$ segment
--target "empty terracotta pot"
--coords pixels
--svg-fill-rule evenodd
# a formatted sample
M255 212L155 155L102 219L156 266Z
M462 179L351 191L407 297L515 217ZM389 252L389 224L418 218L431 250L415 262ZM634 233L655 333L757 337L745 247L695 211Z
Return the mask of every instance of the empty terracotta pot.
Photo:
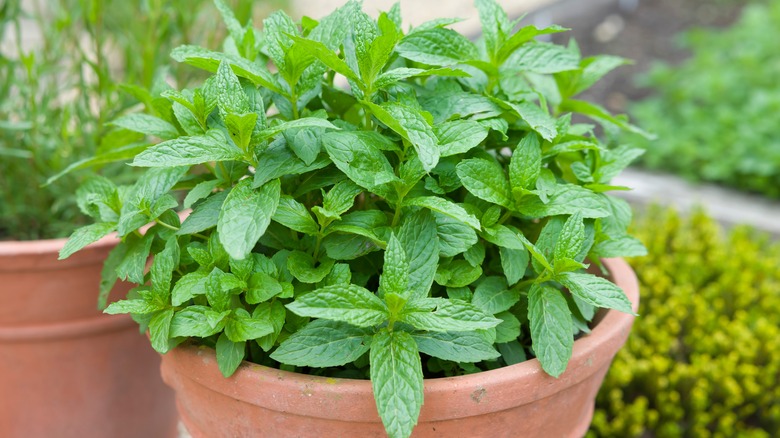
M0 436L7 438L55 437L62 438L106 438L175 437L177 420L172 393L162 382L159 375L160 357L152 350L146 337L139 333L137 324L128 316L107 316L97 309L98 284L104 259L117 242L116 238L106 238L63 261L57 260L59 250L65 243L64 239L21 242L0 242L0 374ZM118 298L128 290L128 285L119 285L112 294Z
M218 370L214 350L205 347L181 346L163 356L162 372L164 380L175 389L178 409L184 425L194 438L245 437L294 438L311 437L346 438L387 436L376 411L370 381L326 378L287 372L245 362L231 378L225 379ZM536 359L500 369L459 377L425 380L424 404L413 437L479 438L522 437L582 437L588 429L593 413L595 396L614 356L627 339L634 317L617 311L605 312L590 334L577 340L566 372L556 379L545 374ZM626 293L636 311L639 302L638 285L634 273L624 260L604 260L614 280Z

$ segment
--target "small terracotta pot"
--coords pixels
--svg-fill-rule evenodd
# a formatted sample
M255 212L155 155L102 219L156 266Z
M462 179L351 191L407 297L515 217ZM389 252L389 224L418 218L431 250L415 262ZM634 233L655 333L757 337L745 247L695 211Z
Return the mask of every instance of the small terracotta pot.
M172 393L162 382L159 375L160 359L130 317L105 315L97 309L98 286L103 262L108 253L117 243L116 238L105 238L64 261L56 260L66 239L19 242L0 242L0 435L4 438L56 437L61 438L104 438L175 437L177 420ZM119 298L127 292L129 285L119 285L111 295Z
M346 438L386 437L376 410L370 382L363 380L336 379L297 374L244 362L231 378L225 379L218 370L214 350L205 347L181 346L163 356L163 380L176 390L178 409L184 425L194 438L245 437L294 438L309 437ZM413 437L466 437L470 438L529 437L580 437L585 434L592 418L595 397L614 355L627 339L634 317L617 311L606 312L590 334L577 340L566 372L556 379L545 374L536 359L504 368L460 377L425 380L424 404ZM604 260L614 281L623 289L637 311L639 299L637 280L632 270L622 259Z

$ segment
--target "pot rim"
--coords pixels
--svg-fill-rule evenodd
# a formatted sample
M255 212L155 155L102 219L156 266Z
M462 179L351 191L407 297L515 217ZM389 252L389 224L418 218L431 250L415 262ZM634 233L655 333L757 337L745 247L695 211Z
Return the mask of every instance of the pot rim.
M575 340L572 357L565 372L557 378L547 375L536 358L518 364L464 376L424 379L424 402L419 421L436 421L473 416L499 411L549 397L584 380L608 366L627 336L635 316L610 309L588 335ZM176 386L175 379L187 379L212 390L251 404L310 417L334 417L347 421L374 422L378 419L370 380L321 377L295 373L244 362L231 378L224 378L218 370L214 350L206 346L181 345L163 356L163 378L172 386ZM603 259L604 263L611 275L612 280L623 289L631 302L634 312L638 311L639 300L638 281L628 263L622 259ZM440 409L433 413L426 410L426 404L446 404L447 398L469 395L474 403L464 408L455 407L445 412ZM347 402L353 408L349 414L340 415L339 409L331 406ZM491 397L490 403L480 403L483 397L501 393L501 397ZM265 387L263 392L255 390L261 383ZM355 404L360 406L358 413L354 408Z
M67 259L63 260L58 260L59 253L69 238L44 239L40 240L20 241L15 240L7 241L0 241L0 259L4 259L0 266L0 272L4 271L17 272L68 269L89 264L102 263L106 256L106 252L116 246L120 241L116 233L112 233L87 246Z

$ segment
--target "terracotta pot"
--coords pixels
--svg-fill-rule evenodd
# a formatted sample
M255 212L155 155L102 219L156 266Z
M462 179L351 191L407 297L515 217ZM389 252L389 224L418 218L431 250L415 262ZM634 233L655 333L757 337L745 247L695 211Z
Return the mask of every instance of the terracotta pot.
M64 438L175 437L177 420L172 393L159 378L159 356L154 352L134 321L127 316L110 316L102 314L97 308L98 285L104 259L117 242L115 238L106 238L63 261L56 260L59 250L66 243L64 239L23 242L0 242L0 374L0 436L7 438L53 437ZM112 293L119 298L128 290L128 285L120 285Z
M369 381L326 378L292 373L244 362L232 378L224 379L218 370L214 350L204 347L181 346L163 356L163 379L176 390L178 409L184 425L194 438L245 437L270 437L289 438L310 437L345 438L386 436L377 413ZM557 379L544 374L537 359L501 369L460 377L425 380L424 405L413 437L490 437L581 437L587 432L593 413L595 396L614 356L626 340L634 318L624 313L610 311L605 313L590 334L577 340L567 371ZM622 259L605 260L614 281L625 290L636 311L639 299L637 280L632 270Z

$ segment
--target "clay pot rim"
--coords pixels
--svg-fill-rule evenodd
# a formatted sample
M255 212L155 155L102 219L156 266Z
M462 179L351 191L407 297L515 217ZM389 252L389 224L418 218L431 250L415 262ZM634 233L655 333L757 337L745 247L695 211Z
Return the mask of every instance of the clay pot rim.
M548 397L576 384L608 366L617 350L627 336L634 319L633 315L609 310L589 334L575 341L572 357L566 371L557 379L544 373L538 360L532 359L515 365L469 375L425 380L425 401L419 421L437 421L498 411ZM166 380L172 377L166 374L178 373L179 377L190 379L207 388L245 402L278 410L288 410L298 415L322 417L322 403L337 403L345 398L353 405L361 404L360 413L351 412L346 421L376 421L377 417L370 380L331 378L294 373L244 362L230 379L223 378L217 369L214 349L203 346L181 345L163 357L163 373ZM636 313L639 303L638 281L629 265L623 259L604 259L604 264L610 272L613 281L625 291ZM426 411L426 404L446 403L447 398L461 393L480 395L480 391L487 393L500 392L505 395L504 399L482 404L477 400L464 413L456 407L447 412ZM275 397L267 397L252 390L261 382L266 388L265 394L272 393Z
M15 325L8 327L0 327L0 344L40 342L55 342L63 339L74 338L83 338L93 336L100 336L132 327L137 325L129 315L106 315L100 314L96 317L42 324L33 324L26 326Z
M108 251L120 242L116 233L111 233L86 247L66 260L58 260L58 256L68 239L64 238L23 241L0 241L0 258L6 259L9 263L0 263L0 271L39 271L57 269L65 269L94 263L95 261L104 260ZM32 264L29 260L35 260Z

